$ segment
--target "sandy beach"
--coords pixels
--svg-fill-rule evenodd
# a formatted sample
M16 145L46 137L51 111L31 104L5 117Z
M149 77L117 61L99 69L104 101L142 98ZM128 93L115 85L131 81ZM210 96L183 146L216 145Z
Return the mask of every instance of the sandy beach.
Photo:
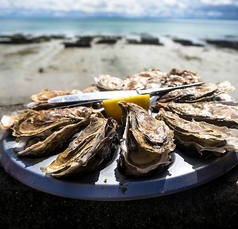
M238 51L233 49L223 48L219 48L212 46L203 47L193 46L185 46L175 42L171 39L167 37L163 37L160 41L164 44L162 45L151 45L131 44L127 43L125 39L120 39L114 44L98 44L93 40L90 47L72 48L65 48L63 44L63 40L52 40L47 42L28 44L0 44L0 104L7 104L26 103L30 102L30 96L39 92L44 88L59 90L76 89L82 89L94 83L94 76L105 74L121 78L152 68L159 69L164 72L168 72L173 68L177 68L180 70L191 70L196 72L202 77L205 82L210 82L215 83L228 80L237 90L230 94L238 101L238 85L237 79L238 65Z

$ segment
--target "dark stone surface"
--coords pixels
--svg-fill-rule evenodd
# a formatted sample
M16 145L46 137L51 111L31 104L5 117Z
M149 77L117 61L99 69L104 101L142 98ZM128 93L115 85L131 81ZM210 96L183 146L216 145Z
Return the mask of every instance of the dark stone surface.
M95 38L99 38L98 41L94 42L97 44L114 44L120 39L122 38L119 36L95 36Z
M209 44L210 44L214 45L218 47L224 48L228 48L238 50L238 41L221 40L216 40L206 39L208 40L204 40Z
M131 44L135 44L150 45L162 45L164 44L160 43L159 38L151 36L152 35L142 35L141 34L140 39L139 41L135 39L126 39L127 43Z
M238 178L238 166L216 179L198 187L182 192L160 197L141 200L114 202L91 201L85 200L76 200L50 195L26 186L13 178L5 172L4 168L0 166L0 227L4 229L9 228L54 228L62 227L73 228L160 228L172 229L187 228L228 228L232 229L237 227L238 211L238 188L237 184ZM12 111L25 108L21 105L0 105L0 117L5 114L9 114ZM4 132L0 131L1 138Z
M194 43L192 41L184 39L173 39L174 42L179 43L184 46L196 46L203 47L203 45L202 44Z
M35 37L23 35L24 34L15 34L13 35L1 35L0 38L0 44L26 44L37 43L49 41L52 39L63 39L66 38L62 35L52 35L48 36L44 35Z
M74 42L63 42L63 43L65 47L65 48L80 47L91 47L91 42L93 39L93 37L89 36L82 36L84 37L79 37L78 40L77 40Z

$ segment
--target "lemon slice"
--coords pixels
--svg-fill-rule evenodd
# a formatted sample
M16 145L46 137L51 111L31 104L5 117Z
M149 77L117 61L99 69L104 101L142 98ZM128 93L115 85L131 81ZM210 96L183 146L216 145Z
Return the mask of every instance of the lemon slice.
M150 105L150 95L148 94L144 94L146 95L138 95L126 97L113 99L105 100L104 99L103 104L107 117L111 117L120 123L121 121L122 112L120 107L118 104L118 102L122 101L134 103L140 106L146 110L148 110Z

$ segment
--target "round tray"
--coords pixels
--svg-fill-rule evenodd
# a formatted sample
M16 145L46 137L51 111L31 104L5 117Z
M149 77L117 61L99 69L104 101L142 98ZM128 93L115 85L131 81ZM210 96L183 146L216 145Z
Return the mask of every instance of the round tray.
M119 172L117 165L119 153L117 149L110 161L101 169L77 178L64 180L53 178L49 175L42 172L39 168L48 166L57 156L52 156L45 158L36 159L28 158L21 158L17 157L13 149L16 143L14 137L7 131L1 139L0 157L0 161L6 172L19 181L35 189L55 195L60 196L77 199L98 200L105 201L142 199L146 198L166 195L182 191L200 185L213 179L225 173L234 167L238 162L238 153L228 153L216 158L204 159L194 159L186 156L177 149L172 153L173 161L168 170L159 175L145 178L133 178L125 176Z

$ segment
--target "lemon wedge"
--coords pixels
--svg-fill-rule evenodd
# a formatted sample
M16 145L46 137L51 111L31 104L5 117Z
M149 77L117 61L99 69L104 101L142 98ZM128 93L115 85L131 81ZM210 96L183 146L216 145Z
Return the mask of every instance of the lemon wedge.
M107 117L111 117L120 123L121 121L122 112L120 107L118 104L118 102L122 101L134 103L140 106L146 110L148 110L150 105L150 95L148 94L144 94L146 95L138 95L126 97L113 99L105 100L104 99L103 104Z

